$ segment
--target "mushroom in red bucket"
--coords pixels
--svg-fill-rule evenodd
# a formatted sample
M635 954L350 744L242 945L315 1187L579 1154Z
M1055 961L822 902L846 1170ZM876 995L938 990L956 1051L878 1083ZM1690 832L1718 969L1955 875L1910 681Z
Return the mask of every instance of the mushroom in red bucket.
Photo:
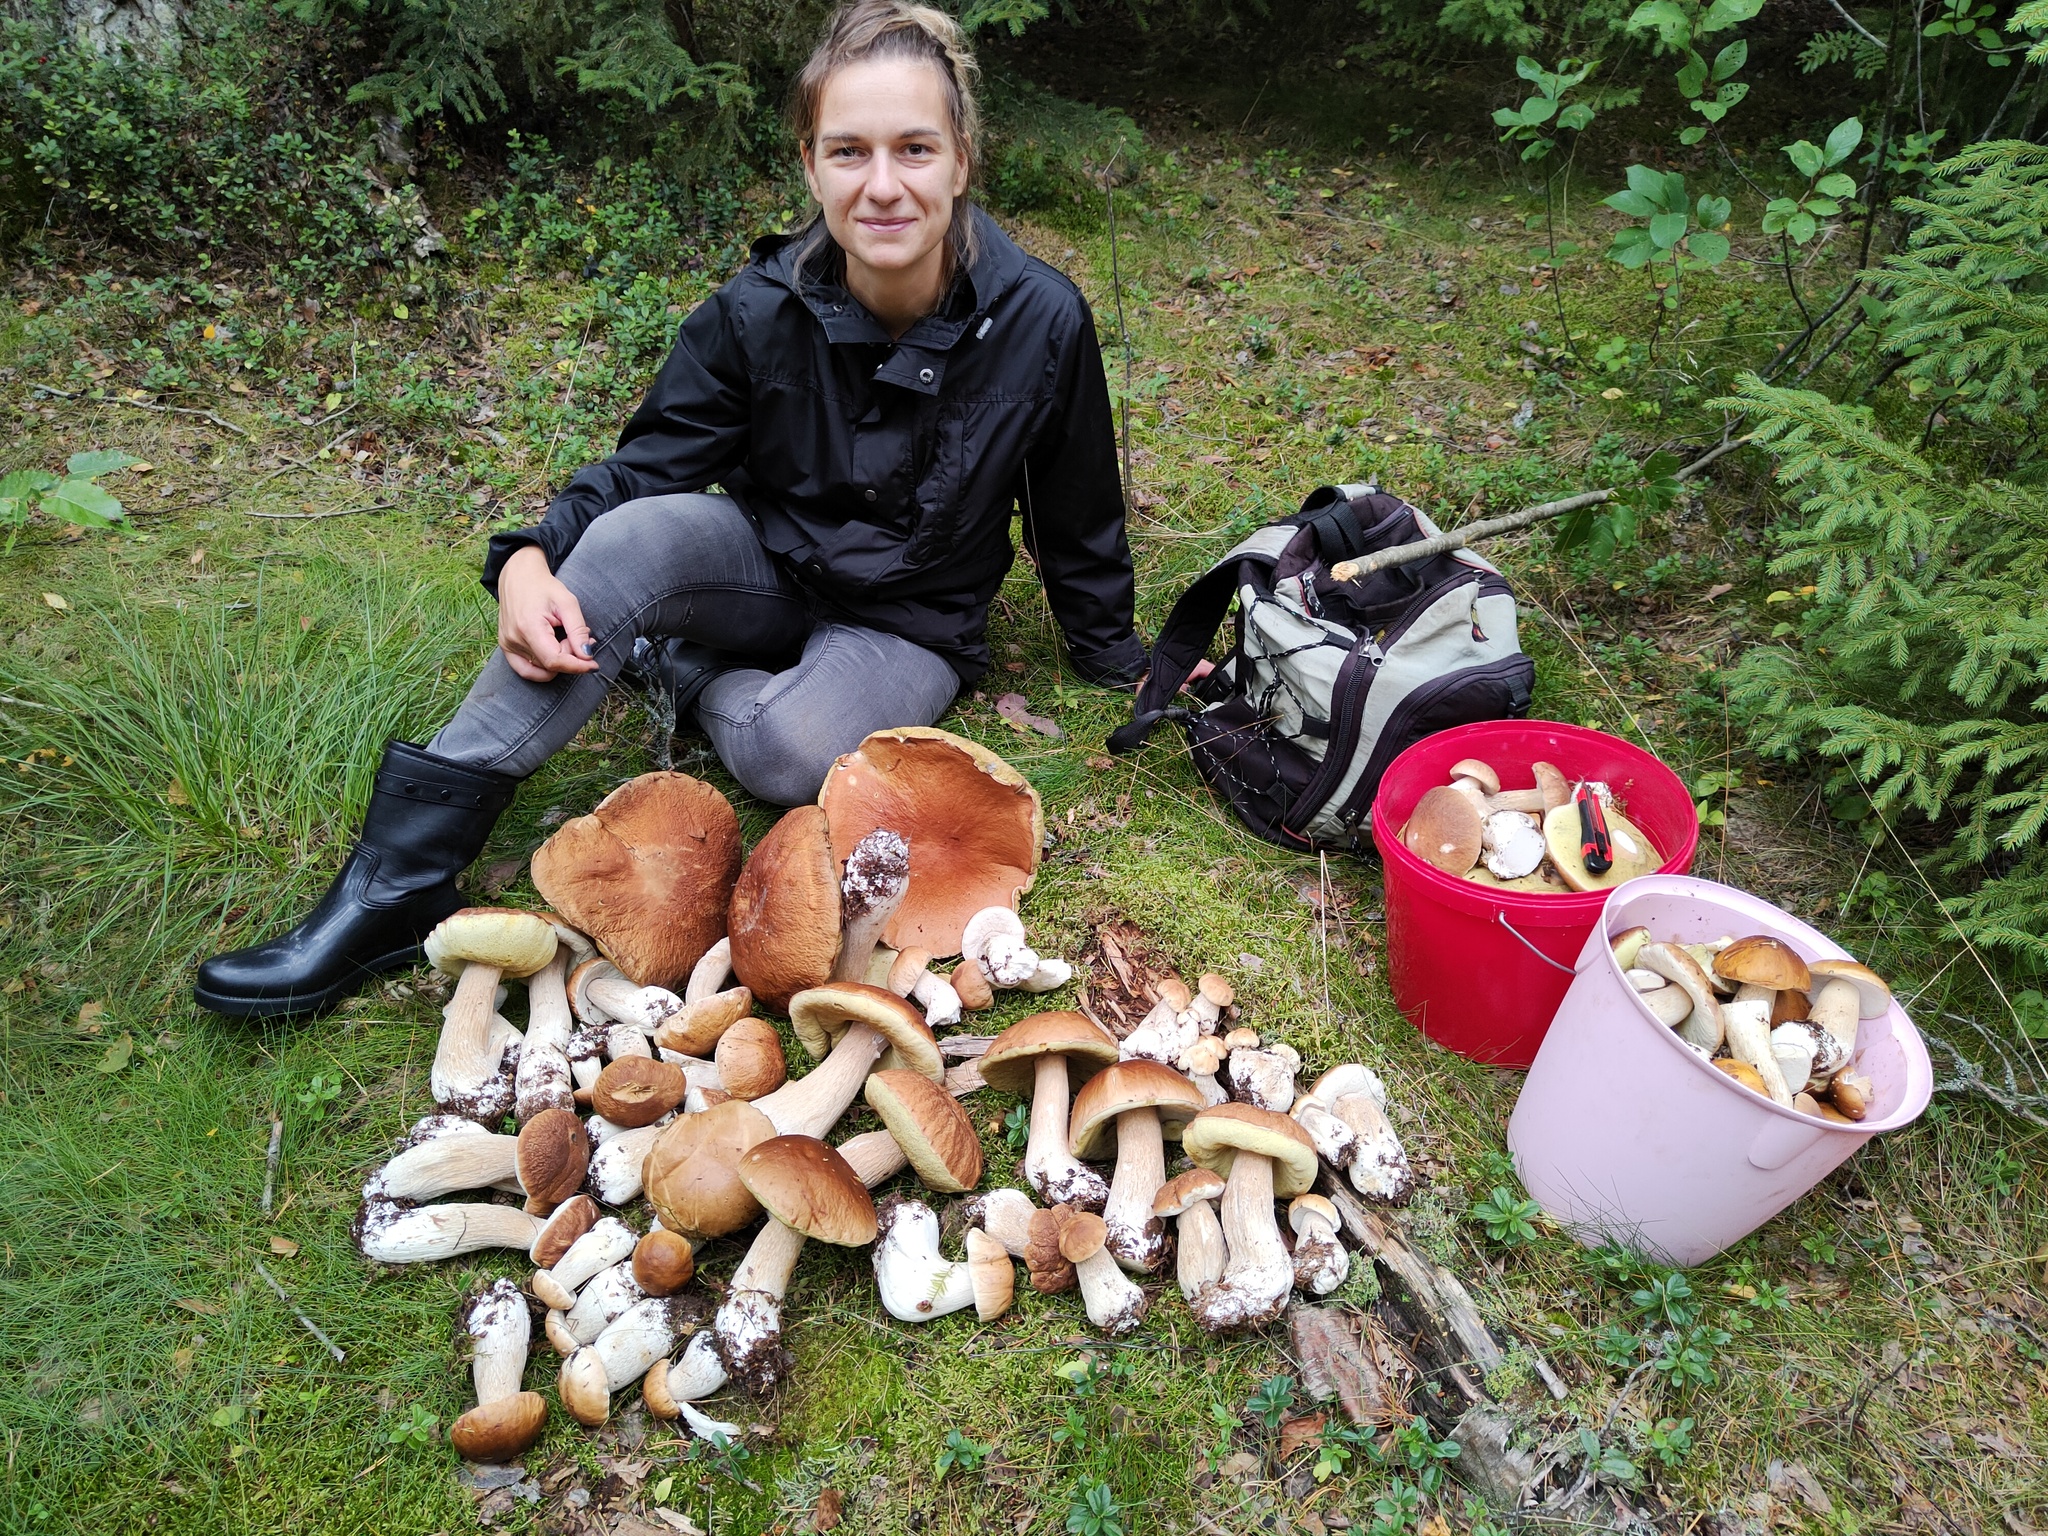
M1484 827L1481 813L1467 796L1448 786L1434 786L1423 794L1400 834L1401 843L1415 856L1450 875L1462 876L1478 861L1483 847Z

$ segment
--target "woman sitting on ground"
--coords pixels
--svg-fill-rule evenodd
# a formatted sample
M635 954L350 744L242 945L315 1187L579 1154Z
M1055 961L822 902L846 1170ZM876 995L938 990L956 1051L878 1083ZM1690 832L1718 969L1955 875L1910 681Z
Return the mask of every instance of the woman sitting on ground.
M933 722L988 668L987 610L1015 556L1008 525L1013 508L1078 672L1097 683L1129 683L1144 666L1106 384L1090 307L1067 278L1023 253L966 195L975 165L975 66L952 19L904 0L856 0L835 13L795 87L791 120L818 213L800 235L759 241L747 266L685 319L675 348L608 459L577 474L536 527L493 537L482 578L500 601L499 648L453 717L427 745L387 743L360 838L326 896L302 924L268 943L211 958L199 968L196 1001L223 1014L269 1016L319 1011L381 971L414 962L423 936L460 903L455 878L477 855L520 781L574 737L629 662L672 695L679 724L692 712L729 771L753 795L784 806L814 800L830 762L876 728Z

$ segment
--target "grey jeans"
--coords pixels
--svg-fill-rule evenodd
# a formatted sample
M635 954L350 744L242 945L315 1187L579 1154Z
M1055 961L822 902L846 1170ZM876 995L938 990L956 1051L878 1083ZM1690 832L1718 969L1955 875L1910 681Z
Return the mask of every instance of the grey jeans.
M577 734L632 654L635 640L681 637L729 653L737 664L708 683L696 705L697 716L722 761L751 795L788 806L815 800L831 762L878 728L933 723L959 690L958 676L943 658L913 642L864 628L816 621L799 590L760 543L751 523L728 497L708 493L636 499L594 521L556 574L576 597L593 636L599 670L531 684L514 673L501 651L493 654L465 700L427 749L448 760L525 777Z

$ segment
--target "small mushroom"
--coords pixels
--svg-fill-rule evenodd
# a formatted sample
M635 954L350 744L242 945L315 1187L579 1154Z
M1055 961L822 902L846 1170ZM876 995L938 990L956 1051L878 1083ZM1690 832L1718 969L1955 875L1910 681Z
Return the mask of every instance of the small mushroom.
M1061 1256L1074 1267L1087 1315L1094 1326L1113 1337L1131 1331L1141 1323L1148 1307L1145 1293L1127 1278L1106 1245L1107 1229L1102 1217L1088 1212L1078 1212L1061 1227L1059 1242Z
M733 1378L757 1390L767 1391L782 1374L780 1309L795 1263L807 1238L843 1246L863 1246L876 1240L876 1210L863 1183L839 1154L810 1136L782 1135L759 1143L738 1160L737 1175L769 1215L769 1222L734 1273L713 1325L721 1358Z
M536 1271L528 1287L547 1308L566 1312L574 1306L577 1292L596 1275L631 1257L639 1238L618 1218L604 1217L597 1221L562 1254L552 1266Z
M1215 1034L1225 1011L1233 1004L1235 997L1234 989L1224 977L1215 973L1204 973L1198 980L1197 988L1185 1008L1195 1017L1199 1033L1205 1037Z
M559 1396L565 1409L580 1423L595 1429L609 1417L610 1395L641 1379L654 1362L670 1352L680 1331L690 1324L678 1298L647 1298L618 1316L595 1340L576 1349L564 1360L558 1379Z
M984 1011L993 1005L993 991L978 962L963 960L946 978L947 984L960 1000L963 1010L970 1012Z
M633 1251L631 1262L633 1277L646 1296L666 1296L680 1290L694 1275L694 1251L687 1239L662 1227L657 1221L651 1230L640 1238Z
M574 1306L567 1310L564 1319L565 1330L578 1345L592 1342L615 1319L648 1296L634 1277L629 1257L601 1271L578 1291Z
M780 1037L772 1024L755 1016L738 1020L718 1041L712 1072L706 1074L705 1088L719 1088L734 1098L751 1101L759 1100L783 1086L787 1079L787 1064Z
M580 963L570 974L568 992L575 1015L588 1028L597 1027L608 1037L611 1032L603 1027L610 1024L626 1024L644 1036L653 1034L663 1022L682 1011L683 1000L665 988L636 986L608 960L598 957Z
M1222 1230L1212 1202L1225 1192L1225 1179L1207 1168L1196 1167L1165 1183L1154 1197L1153 1212L1158 1219L1176 1219L1176 1278L1184 1299L1193 1304L1207 1287L1222 1278L1227 1256Z
M1341 1287L1349 1276L1349 1257L1338 1236L1339 1228L1337 1208L1325 1197L1311 1192L1297 1196L1289 1206L1289 1223L1295 1237L1293 1257L1295 1284L1301 1289L1317 1296L1327 1295Z
M1198 1322L1211 1333L1262 1326L1284 1309L1293 1283L1293 1263L1280 1237L1274 1214L1274 1199L1306 1192L1317 1176L1318 1160L1307 1134L1290 1118L1245 1104L1228 1104L1205 1110L1189 1122L1183 1133L1183 1148L1195 1163L1226 1175L1220 1217L1229 1258L1223 1278L1203 1292L1194 1307Z
M932 957L929 951L919 948L902 950L890 967L887 984L889 991L914 999L924 1011L927 1026L935 1030L957 1024L962 1016L962 1001L949 983L932 973L929 968Z
M1191 996L1183 985L1170 977L1159 985L1156 1001L1133 1030L1119 1044L1120 1059L1149 1061L1170 1067L1175 1066L1196 1040L1203 1037L1200 1018L1193 1010Z
M1763 1079L1756 1069L1747 1063L1729 1058L1717 1058L1710 1064L1727 1076L1751 1091L1768 1097L1768 1090Z
M968 1237L984 1239L982 1263L946 1261L940 1250L940 1229L936 1214L920 1200L886 1200L877 1216L879 1236L872 1254L879 1295L888 1314L904 1322L926 1321L974 1306L984 1322L1006 1311L1014 1290L1014 1271L1001 1244L974 1228Z
M1118 1060L1118 1045L1108 1032L1079 1013L1055 1011L1028 1016L992 1041L979 1064L984 1081L1003 1092L1032 1095L1030 1126L1023 1164L1027 1182L1046 1202L1101 1209L1110 1190L1099 1174L1075 1158L1068 1143L1070 1082Z
M1542 798L1541 810L1545 813L1571 801L1572 795L1569 779L1554 765L1544 761L1535 761L1531 766L1536 787Z
M744 986L736 986L693 1001L685 1001L680 1011L660 1022L652 1033L656 1046L685 1055L703 1056L712 1052L727 1032L750 1014L754 1001L752 991Z
M1175 1064L1189 1077L1203 1097L1206 1106L1226 1102L1229 1096L1214 1076L1228 1058L1229 1050L1217 1035L1204 1035L1198 1037Z
M1834 1108L1850 1121L1859 1122L1867 1116L1871 1107L1874 1092L1871 1078L1865 1073L1845 1071L1837 1075L1830 1086L1830 1099Z
M444 1024L430 1073L430 1090L440 1107L493 1125L514 1107L516 1087L513 1073L502 1072L504 1038L496 1028L495 994L501 976L526 977L543 968L554 955L559 942L552 924L536 914L505 908L476 907L459 910L436 927L425 940L425 957L443 974L456 978L456 988L444 1014Z
M1465 759L1453 764L1449 771L1452 787L1468 783L1482 799L1490 798L1500 793L1502 787L1497 772L1488 764L1478 759Z
M1481 814L1469 798L1449 786L1436 786L1425 792L1399 835L1404 846L1418 858L1447 873L1460 877L1478 861L1484 840Z
M1295 1074L1300 1065L1299 1055L1282 1041L1264 1049L1244 1048L1232 1050L1228 1064L1229 1079L1236 1096L1263 1110L1283 1115L1292 1107L1295 1094Z
M1206 1106L1199 1090L1177 1071L1150 1061L1129 1061L1107 1066L1083 1087L1074 1100L1068 1139L1072 1152L1081 1159L1101 1159L1115 1145L1116 1165L1103 1211L1110 1253L1126 1269L1144 1274L1156 1269L1164 1256L1164 1230L1152 1208L1155 1195L1165 1181L1164 1141Z
M531 1338L531 1321L525 1302L511 1280L500 1278L468 1306L462 1319L472 1347L472 1369L478 1404L456 1419L448 1431L451 1444L468 1461L487 1464L507 1462L526 1452L539 1438L546 1425L547 1403L540 1394L519 1389Z
M509 1181L528 1196L528 1211L544 1216L575 1193L583 1182L589 1159L589 1144L573 1111L550 1109L529 1120L517 1137L497 1135L455 1115L432 1115L418 1123L402 1148L365 1186L364 1198L421 1201L458 1191L493 1187Z
M1688 1013L1677 1027L1679 1035L1690 1044L1710 1054L1719 1050L1725 1038L1725 1024L1722 1008L1706 972L1686 950L1675 944L1653 941L1641 946L1635 958L1638 966L1664 977L1681 988L1691 1003Z
M546 1268L558 1261L576 1241L594 1226L601 1217L598 1205L588 1194L577 1194L556 1207L530 1248L528 1256L537 1267Z
M661 1059L634 1056L616 1060L605 1067L591 1093L595 1112L616 1125L629 1129L649 1125L676 1109L682 1103L688 1085L684 1071Z
M1638 954L1643 946L1652 941L1652 936L1646 927L1634 926L1611 938L1610 944L1617 966L1626 971L1636 967Z
M1059 1204L1032 1211L1023 1257L1033 1289L1044 1294L1055 1294L1071 1288L1077 1283L1074 1266L1062 1253L1061 1236L1067 1224L1079 1214L1072 1205Z

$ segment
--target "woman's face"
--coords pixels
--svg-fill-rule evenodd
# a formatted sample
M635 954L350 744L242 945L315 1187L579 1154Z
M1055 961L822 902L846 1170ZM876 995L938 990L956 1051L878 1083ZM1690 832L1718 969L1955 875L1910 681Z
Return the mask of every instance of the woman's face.
M937 66L923 60L883 57L845 66L829 77L821 98L816 136L803 150L806 176L830 232L852 264L890 285L940 269L955 200L965 192L970 170L968 155L952 131L945 83Z

